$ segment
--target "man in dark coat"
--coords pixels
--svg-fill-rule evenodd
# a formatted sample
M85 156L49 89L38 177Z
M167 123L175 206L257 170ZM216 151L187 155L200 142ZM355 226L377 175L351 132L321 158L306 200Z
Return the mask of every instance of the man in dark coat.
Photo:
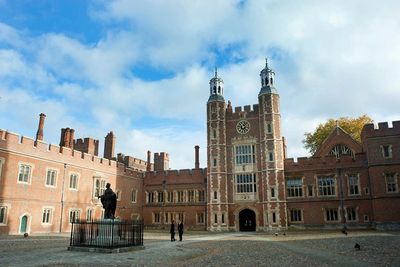
M175 227L174 220L172 220L170 228L171 239L171 243L173 241L175 241Z
M106 185L106 189L103 195L101 196L100 197L102 205L105 210L104 215L104 219L114 219L115 215L116 208L117 198L116 194L114 193L110 186L111 186L110 183L107 183Z
M182 221L180 221L180 223L178 225L178 231L179 237L179 241L182 241L183 232L184 226Z

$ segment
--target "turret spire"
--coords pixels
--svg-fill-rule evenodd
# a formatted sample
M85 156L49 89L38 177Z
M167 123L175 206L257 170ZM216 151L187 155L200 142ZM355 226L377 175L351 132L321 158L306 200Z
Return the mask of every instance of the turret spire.
M261 71L260 75L261 79L261 91L260 89L259 95L261 95L267 93L273 93L277 94L277 91L275 87L275 72L271 69L269 68L268 64L268 60L266 57L265 62L265 68Z
M210 96L208 101L225 101L223 95L224 83L222 79L218 76L217 67L215 67L214 76L210 81L209 83L210 85Z

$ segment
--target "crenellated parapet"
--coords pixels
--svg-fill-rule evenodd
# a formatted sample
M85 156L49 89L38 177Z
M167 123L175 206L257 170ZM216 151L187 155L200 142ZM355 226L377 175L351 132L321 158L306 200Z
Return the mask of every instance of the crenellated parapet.
M146 171L148 163L145 161L141 159L136 158L131 156L125 156L124 154L120 153L118 153L117 156L117 160L119 163L123 163L126 167L138 170L139 171Z
M363 166L366 162L366 155L363 153L358 153L353 157L350 155L341 155L340 158L337 158L333 155L322 157L300 157L296 159L292 158L285 159L284 164L285 172L296 171L300 171L320 169L327 169L344 168L354 166Z
M177 170L157 171L145 172L145 184L149 185L151 184L153 185L166 183L167 184L191 184L195 183L204 184L207 176L207 168L202 168L198 169L183 169Z
M141 171L134 168L130 168L123 163L118 163L117 161L103 158L84 152L76 150L66 147L62 147L44 142L39 140L35 141L34 139L4 130L0 129L0 152L11 152L20 154L24 156L31 156L35 158L42 159L58 163L93 169L97 171L101 171L120 175L124 175L138 177L142 177ZM144 164L146 162L135 158L136 163Z
M377 126L373 123L364 125L361 135L363 141L365 138L376 137L382 137L387 136L400 135L400 121L393 121L392 123L392 127L389 127L388 122L379 122Z
M258 104L254 104L254 105L238 106L233 109L228 105L226 114L228 119L238 119L242 118L244 113L246 114L246 117L258 117L259 113L259 106Z

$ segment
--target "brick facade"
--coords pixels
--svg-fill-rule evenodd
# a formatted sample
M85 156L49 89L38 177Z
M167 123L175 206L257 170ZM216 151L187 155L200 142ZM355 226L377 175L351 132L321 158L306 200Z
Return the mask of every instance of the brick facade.
M256 105L233 108L230 102L224 101L224 81L216 74L210 81L210 97L207 103L207 168L199 168L199 146L194 147L194 169L170 170L168 152L154 153L154 161L150 163L152 152L148 151L146 160L120 154L115 157L115 136L112 131L106 135L103 158L98 157L99 141L91 138L75 139L75 130L68 128L61 129L60 146L45 144L44 114L40 114L39 125L35 140L0 129L0 234L67 232L70 230L70 221L75 216L82 220L101 218L103 210L97 196L102 194L107 181L118 195L116 215L122 219L142 219L148 228L168 229L171 221L183 220L186 228L215 231L265 231L292 228L373 228L378 229L399 228L400 224L400 121L393 122L393 128L386 123L379 123L378 128L371 124L364 126L360 144L339 127L332 132L313 156L308 158L286 159L286 147L281 131L279 95L275 87L275 73L266 65L260 74L261 86Z

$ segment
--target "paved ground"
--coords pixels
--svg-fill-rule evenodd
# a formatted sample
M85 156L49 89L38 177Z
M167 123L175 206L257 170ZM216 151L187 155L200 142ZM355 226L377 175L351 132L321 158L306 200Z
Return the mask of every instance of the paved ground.
M348 236L335 232L290 232L285 235L276 236L265 233L185 233L183 242L170 242L167 233L145 233L145 248L141 250L116 254L108 254L66 251L69 241L67 236L35 236L27 238L12 236L0 236L0 266L342 266L400 266L400 233L394 232L359 231L361 232L350 232ZM361 251L355 251L353 247L356 242L361 245Z

